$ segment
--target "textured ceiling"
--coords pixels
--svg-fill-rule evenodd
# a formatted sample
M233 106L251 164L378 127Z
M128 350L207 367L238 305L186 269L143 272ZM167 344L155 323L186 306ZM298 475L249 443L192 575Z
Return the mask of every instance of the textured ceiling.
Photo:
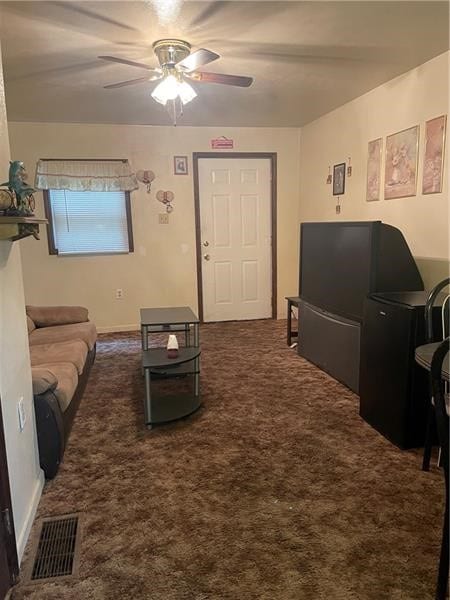
M254 84L247 89L211 84L194 84L199 96L187 106L179 125L228 126L301 126L377 86L447 50L449 46L449 6L447 2L418 1L358 2L299 2L241 1L191 2L172 0L154 0L150 2L2 2L0 6L1 22L0 29L6 85L8 119L20 121L114 123L170 125L168 113L149 96L155 84L147 83L110 90L102 89L104 85L143 76L146 72L139 69L98 60L97 55L107 54L158 65L150 45L157 39L170 36L185 39L195 48L205 47L219 53L221 58L203 70L253 76ZM156 11L158 4L176 9L165 15Z

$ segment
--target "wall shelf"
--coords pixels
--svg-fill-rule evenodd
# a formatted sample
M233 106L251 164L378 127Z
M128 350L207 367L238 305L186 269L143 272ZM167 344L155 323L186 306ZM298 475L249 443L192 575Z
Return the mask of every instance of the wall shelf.
M28 217L16 216L0 216L0 240L5 240L16 241L28 236L32 235L35 239L39 240L39 225L48 223L47 219L39 219L32 216Z

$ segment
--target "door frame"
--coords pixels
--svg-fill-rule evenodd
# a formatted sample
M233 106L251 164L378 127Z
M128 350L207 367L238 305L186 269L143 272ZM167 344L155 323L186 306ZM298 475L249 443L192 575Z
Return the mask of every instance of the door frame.
M5 535L5 547L9 569L9 579L11 587L16 583L19 572L19 567L14 524L12 506L9 477L4 431L2 410L1 397L0 400L0 515Z
M198 161L202 159L267 159L270 161L271 175L271 187L270 191L271 199L271 263L272 295L271 299L272 309L272 319L277 319L277 152L193 152L193 172L195 215L197 268L197 285L199 317L200 322L204 322L203 299L202 272L202 259L200 209L200 195Z

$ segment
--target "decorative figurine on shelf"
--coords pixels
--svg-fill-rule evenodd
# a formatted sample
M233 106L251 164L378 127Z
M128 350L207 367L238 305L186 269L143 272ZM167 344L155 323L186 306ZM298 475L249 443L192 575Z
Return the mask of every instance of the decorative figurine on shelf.
M35 203L33 195L35 189L29 186L27 182L27 175L22 161L10 161L9 176L9 180L0 185L7 186L8 190L1 190L2 194L2 199L6 199L6 194L10 194L11 202L9 207L4 210L5 214L9 216L32 216L34 211Z

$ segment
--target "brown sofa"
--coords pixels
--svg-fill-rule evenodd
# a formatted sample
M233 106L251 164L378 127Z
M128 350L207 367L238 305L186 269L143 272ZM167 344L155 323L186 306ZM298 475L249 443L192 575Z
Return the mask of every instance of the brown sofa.
M51 479L56 475L68 440L74 418L81 400L95 356L97 335L95 325L88 320L88 310L82 307L71 306L39 307L26 306L35 411L40 463L47 479Z

